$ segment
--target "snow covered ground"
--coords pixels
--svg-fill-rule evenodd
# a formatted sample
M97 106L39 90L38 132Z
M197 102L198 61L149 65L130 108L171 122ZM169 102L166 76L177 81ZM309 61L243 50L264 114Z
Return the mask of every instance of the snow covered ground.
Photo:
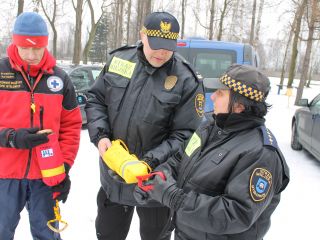
M291 181L288 187L284 192L280 204L273 214L271 227L264 240L278 240L282 239L299 240L303 239L308 240L319 239L320 191L320 162L305 151L294 151L290 148L291 126L291 119L296 107L293 106L294 100L294 96L289 99L284 94L286 90L282 90L281 95L277 95L277 88L275 85L279 83L279 79L275 78L271 78L273 86L267 101L273 105L267 116L267 126L273 133L276 137L290 168L291 177ZM96 215L96 195L100 185L99 180L98 157L98 153L95 148L89 141L87 130L82 130L81 135L81 143L80 148L76 162L71 172L72 189L66 204L61 204L61 210L62 218L68 222L69 226L62 234L63 240L96 240L94 223ZM21 216L21 220L16 231L15 240L31 240L28 221L27 213L24 209ZM127 240L139 240L139 222L135 214ZM304 90L303 97L311 100L316 94L320 93L320 85L312 85L312 87Z

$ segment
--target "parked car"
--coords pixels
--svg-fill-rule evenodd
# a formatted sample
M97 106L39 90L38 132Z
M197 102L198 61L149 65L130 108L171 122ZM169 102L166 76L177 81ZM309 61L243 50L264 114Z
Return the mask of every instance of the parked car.
M213 104L210 98L210 96L215 89L213 89L211 83L213 78L218 78L222 73L226 71L229 66L234 63L252 65L258 67L258 58L257 54L252 46L248 44L231 42L217 41L194 38L183 40L178 40L177 47L177 52L181 54L186 59L203 78L204 85L206 94L205 95L206 104L205 105L205 112L213 112Z
M292 149L297 150L305 149L313 155L320 161L320 93L308 104L308 99L301 99L297 105L302 106L302 108L297 109L292 119L292 130L291 145Z
M59 65L59 67L60 67L67 72L74 86L76 93L77 100L80 107L82 117L82 121L83 125L87 123L86 112L85 114L84 108L87 98L87 92L90 87L94 82L96 78L100 73L103 67L102 66L92 65L73 66L71 65Z

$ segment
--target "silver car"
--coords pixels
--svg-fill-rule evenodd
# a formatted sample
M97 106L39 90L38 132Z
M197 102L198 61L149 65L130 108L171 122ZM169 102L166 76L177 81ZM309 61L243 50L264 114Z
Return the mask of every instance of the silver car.
M87 92L90 87L94 82L97 77L100 73L103 67L101 66L92 65L72 66L64 65L60 65L61 68L66 71L70 78L74 86L76 93L77 100L80 107L82 118L82 123L83 125L87 123L86 112L85 114L84 108L87 98Z
M305 149L313 155L320 161L320 93L308 104L308 99L301 99L298 105L303 107L298 109L297 109L293 117L292 122L292 130L291 145L292 149L297 150Z

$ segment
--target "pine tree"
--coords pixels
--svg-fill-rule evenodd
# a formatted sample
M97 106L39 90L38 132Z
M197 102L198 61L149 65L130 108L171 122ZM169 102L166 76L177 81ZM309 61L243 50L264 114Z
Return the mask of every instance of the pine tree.
M96 62L103 63L106 61L106 56L108 49L108 38L107 38L109 31L109 23L110 21L108 17L108 13L106 11L103 15L101 20L97 27L96 34L94 41L93 41L91 49L89 51L89 58L92 62Z

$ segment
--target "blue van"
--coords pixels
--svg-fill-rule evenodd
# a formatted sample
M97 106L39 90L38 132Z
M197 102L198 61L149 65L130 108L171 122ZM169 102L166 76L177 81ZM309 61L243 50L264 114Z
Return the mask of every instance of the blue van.
M189 61L194 68L202 77L204 82L206 96L205 112L209 112L213 111L213 104L210 98L210 96L214 90L210 85L212 78L217 78L233 63L252 65L258 67L258 57L253 47L249 44L230 42L196 39L187 39L185 40L178 40L177 47L177 52L181 54L185 59Z

